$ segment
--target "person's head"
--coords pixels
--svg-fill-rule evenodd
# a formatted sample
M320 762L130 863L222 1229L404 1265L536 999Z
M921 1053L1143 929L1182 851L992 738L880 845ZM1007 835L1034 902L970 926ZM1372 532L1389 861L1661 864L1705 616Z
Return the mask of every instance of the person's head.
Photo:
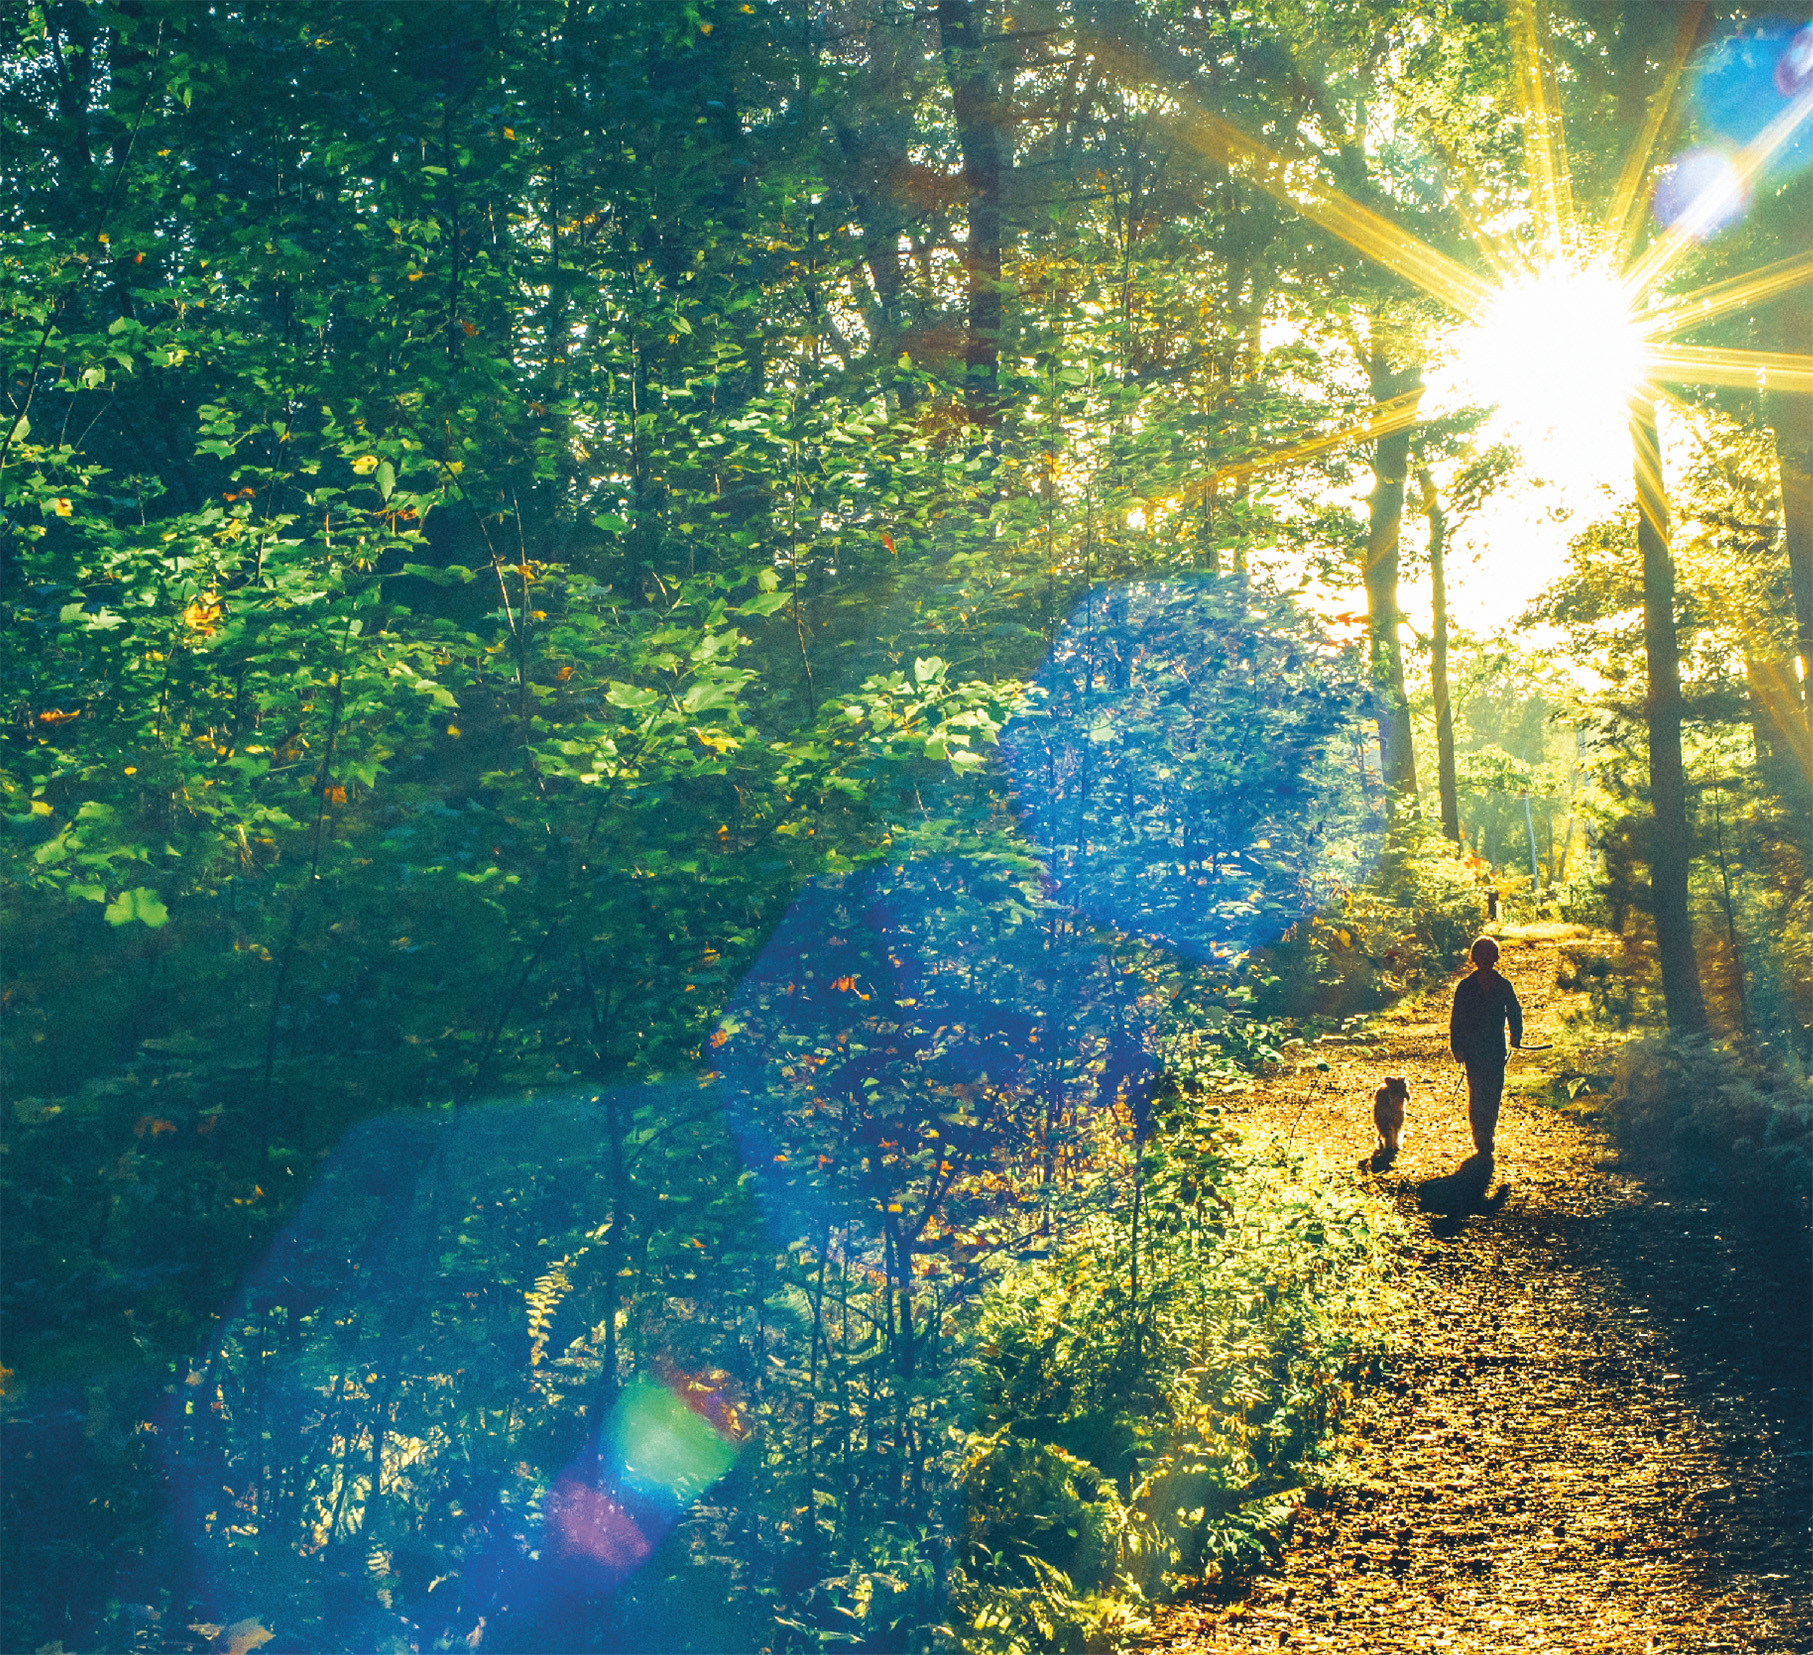
M1473 943L1470 950L1470 957L1476 968L1489 969L1495 967L1500 955L1499 945L1489 936L1482 936Z

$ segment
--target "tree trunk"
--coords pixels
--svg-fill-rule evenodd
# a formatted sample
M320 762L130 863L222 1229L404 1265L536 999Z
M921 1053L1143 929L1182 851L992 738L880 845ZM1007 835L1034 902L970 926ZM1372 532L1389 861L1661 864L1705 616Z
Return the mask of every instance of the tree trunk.
M1783 528L1795 611L1804 713L1808 722L1809 743L1804 756L1813 761L1813 395L1776 393L1771 411L1783 508ZM1777 328L1784 348L1800 352L1813 334L1813 290L1803 286L1777 302Z
M965 398L979 423L992 424L998 411L998 361L1003 311L1001 284L1002 248L1001 178L1003 169L1004 123L997 68L984 31L988 0L937 0L940 37L963 164L963 181L969 202L965 256L968 300Z
M1385 435L1376 441L1373 462L1375 484L1369 500L1369 521L1363 574L1368 606L1367 621L1374 697L1389 810L1394 815L1418 793L1398 626L1400 619L1397 599L1400 541L1411 432L1407 428ZM1372 394L1380 402L1420 386L1420 367L1394 371L1382 353L1375 350L1369 365Z
M1704 1032L1707 1017L1693 943L1688 894L1690 853L1681 734L1682 710L1675 614L1675 579L1653 401L1633 402L1631 421L1638 509L1637 533L1642 562L1644 622L1647 681L1646 709L1652 813L1650 848L1652 903L1668 1025L1676 1033Z
M1457 846L1462 842L1459 824L1451 707L1447 664L1448 642L1444 563L1446 524L1429 470L1425 464L1418 471L1423 510L1428 524L1433 618L1432 625L1431 669L1437 748L1439 802L1443 834Z

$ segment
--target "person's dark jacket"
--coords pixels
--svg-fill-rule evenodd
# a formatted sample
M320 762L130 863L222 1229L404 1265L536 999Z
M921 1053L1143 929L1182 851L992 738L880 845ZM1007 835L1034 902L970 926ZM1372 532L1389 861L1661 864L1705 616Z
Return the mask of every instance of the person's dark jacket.
M1506 1061L1505 1029L1508 1022L1512 1045L1521 1045L1523 1027L1521 1006L1509 981L1496 971L1477 970L1457 985L1451 1015L1450 1036L1451 1048L1456 1059L1464 1064L1503 1067Z

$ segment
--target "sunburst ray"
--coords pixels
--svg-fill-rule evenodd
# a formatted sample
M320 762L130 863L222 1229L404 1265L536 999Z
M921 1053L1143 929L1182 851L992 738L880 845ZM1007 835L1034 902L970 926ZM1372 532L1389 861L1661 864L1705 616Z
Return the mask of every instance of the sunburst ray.
M1441 161L1444 171L1456 177L1462 187L1460 191L1451 191L1448 203L1500 285L1530 275L1532 267L1526 255L1514 243L1490 230L1474 215L1470 205L1471 198L1483 192L1477 178L1436 139L1430 140Z
M1368 406L1348 418L1333 430L1300 440L1247 461L1221 468L1182 496L1190 499L1224 482L1238 481L1263 471L1357 442L1371 440L1417 424L1422 419L1418 408L1425 391L1420 387L1397 397Z
M1813 355L1668 344L1657 344L1646 347L1642 361L1645 374L1656 382L1672 384L1697 384L1813 395Z
M1294 166L1286 157L1202 108L1187 109L1183 132L1195 146L1223 164L1240 169L1241 175L1309 221L1328 231L1366 257L1468 318L1480 314L1492 298L1493 284L1457 260L1324 182L1304 163Z
M1464 317L1476 317L1492 299L1494 283L1425 242L1380 213L1352 199L1317 175L1315 160L1294 161L1212 112L1128 45L1104 38L1090 40L1090 48L1099 60L1129 77L1160 87L1179 109L1181 134L1200 151L1299 214Z
M1643 333L1652 338L1669 338L1693 327L1745 309L1813 280L1813 249L1735 277L1725 279L1677 297L1668 298L1640 318Z
M1512 0L1507 12L1535 211L1546 255L1539 267L1473 222L1463 202L1454 206L1494 276L1484 276L1334 187L1318 174L1319 157L1293 159L1213 113L1125 42L1092 37L1087 47L1105 66L1159 89L1177 109L1179 131L1196 149L1471 322L1486 323L1514 283L1584 258L1587 236L1576 213L1553 68L1545 49L1546 9L1541 0ZM1652 304L1635 319L1641 336L1640 383L1631 390L1632 408L1668 399L1667 385L1699 384L1813 394L1813 356L1675 344L1671 337L1698 324L1728 315L1813 279L1813 253L1807 253ZM1623 255L1643 222L1638 205L1654 149L1674 105L1705 7L1704 0L1689 0L1679 22L1661 84L1650 99L1641 139L1626 160L1598 232L1599 245ZM1179 497L1193 498L1253 474L1421 423L1421 388L1360 411L1336 427L1210 474ZM1714 218L1711 199L1695 203L1615 280L1626 319L1687 254L1698 249ZM1738 156L1729 186L1743 195L1813 114L1811 84ZM1665 502L1658 458L1652 453L1645 471L1643 421L1633 422L1640 493L1650 505Z
M1682 259L1699 248L1726 201L1736 204L1747 198L1752 186L1783 146L1790 142L1813 115L1813 80L1795 97L1755 139L1733 159L1731 175L1708 188L1627 270L1622 281L1633 299L1657 286Z
M1517 72L1516 81L1519 105L1523 117L1526 163L1538 194L1547 256L1554 259L1568 252L1567 240L1575 221L1565 139L1549 61L1543 43L1546 19L1539 12L1536 0L1514 0L1507 13Z

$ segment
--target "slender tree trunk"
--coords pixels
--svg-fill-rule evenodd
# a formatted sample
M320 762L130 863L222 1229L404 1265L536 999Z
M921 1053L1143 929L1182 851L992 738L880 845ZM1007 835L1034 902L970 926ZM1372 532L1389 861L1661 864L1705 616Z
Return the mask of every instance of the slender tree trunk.
M1716 847L1720 869L1722 904L1726 927L1727 942L1731 957L1731 980L1739 1027L1747 1034L1752 1031L1748 1008L1742 945L1735 920L1735 905L1733 887L1723 828L1722 787L1715 787L1713 794Z
M1777 393L1771 411L1783 508L1783 528L1794 604L1804 712L1808 723L1809 744L1804 755L1813 766L1813 395ZM1784 348L1803 352L1813 334L1813 290L1803 285L1777 303L1777 326ZM1802 779L1813 779L1803 766Z
M968 297L965 397L979 423L992 423L998 411L998 362L1002 325L1002 220L1001 193L1005 140L1000 78L985 33L988 0L938 0L937 17L963 166L963 180L969 203L965 257Z
M1411 433L1408 428L1387 434L1376 441L1373 462L1375 482L1369 501L1369 520L1363 574L1368 606L1367 619L1374 698L1389 811L1394 815L1417 795L1417 781L1399 635L1398 585L1400 542ZM1368 367L1372 393L1381 402L1420 385L1420 367L1394 371L1382 353L1375 350Z
M1418 472L1423 508L1428 525L1433 617L1432 628L1431 668L1437 748L1439 802L1443 834L1457 846L1461 843L1458 810L1452 718L1448 672L1448 631L1444 565L1446 524L1428 467L1423 465Z
M1682 710L1675 612L1675 581L1654 404L1646 400L1633 403L1631 420L1638 508L1637 532L1642 562L1647 691L1646 702L1652 818L1650 840L1652 903L1668 1025L1673 1032L1704 1032L1708 1022L1693 943L1688 894L1690 851L1681 732Z

